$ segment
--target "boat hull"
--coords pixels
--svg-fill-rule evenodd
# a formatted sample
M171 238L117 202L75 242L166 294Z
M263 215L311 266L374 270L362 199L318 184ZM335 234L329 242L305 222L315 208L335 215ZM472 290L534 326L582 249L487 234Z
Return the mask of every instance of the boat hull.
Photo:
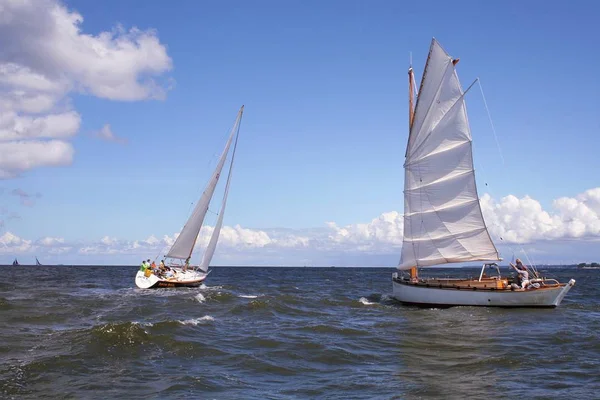
M161 278L153 274L147 277L145 275L143 271L138 271L135 278L136 287L143 289L168 288L185 287L199 287L207 277L208 273L200 273L196 271L191 271L186 273L178 279L167 279Z
M392 297L403 303L427 307L475 306L498 307L546 307L550 308L557 307L575 282L572 278L568 283L553 287L525 290L519 289L515 290L507 289L498 290L492 289L479 289L474 290L467 288L442 288L415 284L394 278Z

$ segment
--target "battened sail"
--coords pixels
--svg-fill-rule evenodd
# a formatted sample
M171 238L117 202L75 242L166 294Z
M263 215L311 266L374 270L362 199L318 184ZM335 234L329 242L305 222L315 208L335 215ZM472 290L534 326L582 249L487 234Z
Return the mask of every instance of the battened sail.
M452 58L444 51L437 41L433 39L418 96L406 152L404 195L404 235L401 259L398 269L406 269L450 263L486 260L498 260L498 252L489 235L481 211L475 180L472 153L472 141L463 92Z
M243 111L243 105L239 112L223 152L220 158L216 168L208 183L206 188L188 220L171 248L167 254L167 257L178 259L188 259L192 253L210 203L217 185L229 151L232 141L239 131L239 127ZM220 219L224 210L220 212Z

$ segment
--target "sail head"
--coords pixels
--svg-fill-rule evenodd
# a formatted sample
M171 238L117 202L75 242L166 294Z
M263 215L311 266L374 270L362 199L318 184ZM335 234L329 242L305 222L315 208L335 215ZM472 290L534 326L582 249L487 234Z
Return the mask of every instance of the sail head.
M434 38L431 46L416 105L414 117L406 150L404 196L404 233L400 269L406 269L450 263L486 260L498 260L498 252L490 237L481 212L474 174L471 137L463 91L452 59Z
M166 256L170 258L185 260L189 260L191 256L211 201L227 158L234 136L236 139L236 145L244 106L241 107L222 154L212 175L201 197L176 240ZM217 247L215 242L213 247Z

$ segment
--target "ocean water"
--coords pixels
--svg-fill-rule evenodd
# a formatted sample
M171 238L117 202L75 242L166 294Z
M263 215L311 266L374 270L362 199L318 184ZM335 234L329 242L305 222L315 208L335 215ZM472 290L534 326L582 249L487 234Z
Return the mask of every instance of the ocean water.
M565 281L572 277L578 282L557 309L513 309L458 307L447 309L423 309L401 305L390 299L392 268L215 268L202 288L138 290L133 283L137 267L8 267L0 267L3 278L0 283L0 399L139 399L366 399L559 398L588 399L600 397L600 297L598 287L599 270L548 268L544 274ZM437 270L431 273L443 277L453 270ZM478 271L461 269L457 272L464 276Z

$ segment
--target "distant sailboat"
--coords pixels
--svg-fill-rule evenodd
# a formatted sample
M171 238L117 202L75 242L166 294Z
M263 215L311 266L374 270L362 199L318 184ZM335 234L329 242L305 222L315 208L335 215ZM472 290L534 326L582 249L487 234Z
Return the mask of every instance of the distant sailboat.
M41 266L42 265L37 258L38 257L35 257L36 261L36 266Z
M216 248L222 224L230 183L244 105L238 112L236 120L219 161L202 195L187 222L167 254L166 258L179 261L178 265L169 265L170 270L161 272L148 269L138 271L135 280L137 286L141 289L167 287L192 287L201 285L209 273L208 269ZM232 142L233 146L229 170L218 218L209 242L199 265L195 266L189 265L196 241L227 158Z
M488 232L481 210L475 180L472 152L472 141L464 97L466 93L462 88L455 69L458 59L452 59L433 38L415 107L413 111L414 81L413 70L409 67L409 137L405 155L404 206L404 234L399 271L410 271L409 276L402 276L398 273L393 273L393 297L404 303L434 306L470 305L475 306L557 307L575 282L572 278L566 285L553 279L539 278L536 272L528 287L522 288L501 275L495 261L501 260ZM448 279L420 278L417 273L419 268L449 263L459 263L486 260L478 279ZM485 272L487 267L496 267L498 276L486 277Z
M18 266L20 265L17 259L15 257L15 259L12 264L14 266Z

